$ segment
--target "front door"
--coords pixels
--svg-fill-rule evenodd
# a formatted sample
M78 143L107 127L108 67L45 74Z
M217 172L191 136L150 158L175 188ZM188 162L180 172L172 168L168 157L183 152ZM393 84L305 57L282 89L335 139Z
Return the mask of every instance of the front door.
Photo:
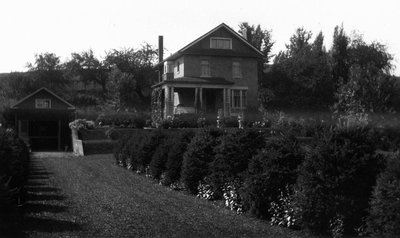
M218 109L223 109L223 90L221 89L203 89L203 93L204 109L206 113L214 113L218 112Z

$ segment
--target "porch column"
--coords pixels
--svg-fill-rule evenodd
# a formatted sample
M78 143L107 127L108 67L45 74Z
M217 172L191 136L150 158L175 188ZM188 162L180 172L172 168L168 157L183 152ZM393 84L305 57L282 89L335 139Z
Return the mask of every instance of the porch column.
M174 87L170 87L170 108L171 112L170 110L170 115L173 116L175 114L174 109L175 102L174 99Z
M165 98L164 102L165 106L164 113L164 118L167 118L169 116L173 116L173 87L171 87L167 86L166 88L165 86ZM172 93L172 97L171 95Z
M223 99L224 103L224 117L229 117L230 115L230 107L231 95L230 91L232 91L228 88L224 88L224 101Z

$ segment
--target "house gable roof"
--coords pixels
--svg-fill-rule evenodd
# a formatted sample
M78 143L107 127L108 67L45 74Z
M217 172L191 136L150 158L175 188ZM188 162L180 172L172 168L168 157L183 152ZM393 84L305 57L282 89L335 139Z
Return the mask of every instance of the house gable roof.
M185 53L187 51L198 43L210 36L217 31L221 29L224 29L233 35L237 40L250 48L254 53L260 57L262 57L263 53L252 45L244 38L239 34L227 25L224 22L213 29L203 35L197 39L187 45L161 62L159 63L162 63L169 60L173 60ZM220 51L217 49L212 49L215 51ZM242 55L245 56L247 55Z
M30 94L17 102L11 106L11 109L17 109L19 105L26 101L37 94L43 91L47 92L48 93L56 98L66 105L67 105L69 110L75 110L75 107L71 104L66 101L56 94L45 87L43 87L39 89Z

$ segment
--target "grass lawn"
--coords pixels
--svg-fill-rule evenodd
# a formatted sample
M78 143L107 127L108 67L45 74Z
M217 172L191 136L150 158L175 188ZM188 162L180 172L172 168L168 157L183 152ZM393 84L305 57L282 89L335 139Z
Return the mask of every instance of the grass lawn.
M95 155L80 157L59 153L36 153L33 157L32 175L29 182L28 190L31 200L27 205L27 222L25 232L30 237L174 237L306 237L303 233L295 232L287 229L271 226L267 222L251 218L245 215L239 215L214 203L179 192L173 191L157 184L151 180L115 165L112 155Z

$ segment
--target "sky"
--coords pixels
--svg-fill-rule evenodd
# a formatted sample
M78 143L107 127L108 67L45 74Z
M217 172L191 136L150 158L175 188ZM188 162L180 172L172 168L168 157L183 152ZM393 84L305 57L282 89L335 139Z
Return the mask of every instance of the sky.
M157 48L158 35L164 35L165 58L223 22L237 31L239 23L260 24L263 29L272 30L272 37L275 42L272 53L276 54L285 48L297 28L302 27L316 35L322 30L325 37L325 45L328 50L331 45L334 27L343 24L346 33L350 35L356 32L363 35L365 42L377 41L387 46L388 50L394 57L393 63L396 68L393 73L400 76L400 1L396 0L267 0L185 0L142 0L138 1L115 0L0 0L0 72L26 71L26 64L35 60L35 54L49 52L60 56L62 61L68 60L72 52L80 52L92 49L99 58L104 57L107 50L127 48L139 48L145 41Z

